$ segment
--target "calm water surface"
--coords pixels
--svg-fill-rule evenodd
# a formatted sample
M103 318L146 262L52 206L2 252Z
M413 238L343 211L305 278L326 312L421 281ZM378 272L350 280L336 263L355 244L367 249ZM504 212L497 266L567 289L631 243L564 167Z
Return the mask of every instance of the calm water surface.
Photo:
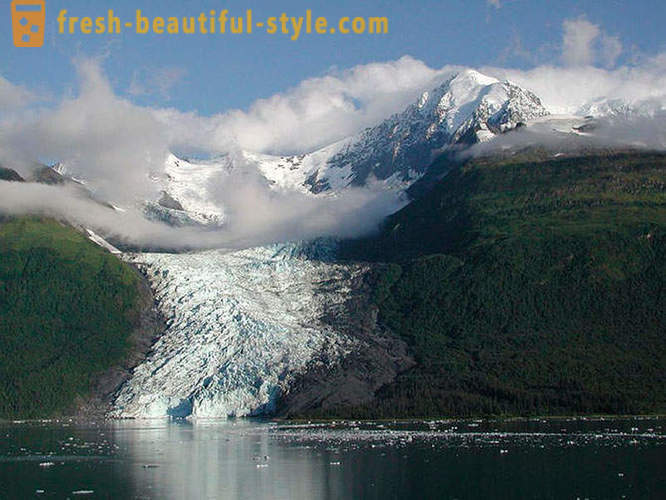
M666 419L572 419L513 421L447 421L396 423L359 423L349 422L316 424L262 422L242 420L228 421L18 422L0 423L0 498L152 498L156 499L261 498L274 499L397 498L592 498L666 498Z

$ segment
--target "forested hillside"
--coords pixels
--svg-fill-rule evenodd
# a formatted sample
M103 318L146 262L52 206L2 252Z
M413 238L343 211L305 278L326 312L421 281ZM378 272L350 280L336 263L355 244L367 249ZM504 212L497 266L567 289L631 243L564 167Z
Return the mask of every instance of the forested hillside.
M341 254L346 259L377 262L374 290L380 321L408 341L419 364L380 391L378 404L370 407L339 410L342 415L385 417L500 414L630 413L666 412L666 154L611 152L557 159L533 152L512 158L471 160L448 174L429 192L389 218L378 236L343 243Z
M90 395L95 377L124 359L128 353L132 331L139 314L138 276L133 269L90 241L72 228L55 221L37 218L0 219L0 418L45 417L71 410L76 398Z

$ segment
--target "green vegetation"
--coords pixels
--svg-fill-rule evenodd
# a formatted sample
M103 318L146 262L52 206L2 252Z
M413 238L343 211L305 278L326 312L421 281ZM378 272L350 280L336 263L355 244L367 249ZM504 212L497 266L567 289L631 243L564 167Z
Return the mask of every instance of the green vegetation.
M70 410L77 397L88 395L95 375L121 361L127 353L133 318L136 314L138 276L131 268L103 250L73 229L55 221L35 218L20 218L0 221L0 417L44 417Z
M633 152L600 154L556 159L533 153L516 159L473 159L450 173L429 192L393 216L375 237L345 242L340 250L344 258L378 262L374 290L380 321L404 338L415 354L418 365L381 390L373 407L341 409L342 416L370 417L465 416L489 414L653 413L666 411L666 155Z

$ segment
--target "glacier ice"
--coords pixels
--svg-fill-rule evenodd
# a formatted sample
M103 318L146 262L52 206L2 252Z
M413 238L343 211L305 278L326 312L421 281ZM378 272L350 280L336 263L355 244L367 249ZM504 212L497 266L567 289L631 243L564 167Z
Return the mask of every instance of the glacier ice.
M366 269L359 265L340 265L307 257L299 244L291 243L231 252L219 250L184 254L137 253L129 258L145 269L153 286L159 306L168 321L165 333L156 343L145 361L136 367L131 377L121 388L115 398L111 415L123 418L148 418L170 416L219 417L256 415L272 411L277 399L294 377L320 358L339 360L354 347L355 340L336 331L320 319L325 306L344 302L350 292L348 283Z

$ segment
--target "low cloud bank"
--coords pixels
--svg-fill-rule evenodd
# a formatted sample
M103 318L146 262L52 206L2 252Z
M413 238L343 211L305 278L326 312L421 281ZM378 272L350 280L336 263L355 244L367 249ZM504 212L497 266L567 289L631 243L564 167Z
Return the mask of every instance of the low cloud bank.
M579 120L577 124L579 132L553 130L553 122L546 122L515 130L497 137L491 141L477 144L461 153L461 158L472 156L488 156L500 151L513 151L536 146L545 148L554 154L561 153L581 152L609 148L620 150L635 150L662 151L666 150L666 112L660 111L651 116L643 117L622 116L618 117L607 117L585 121Z
M372 232L383 217L404 205L403 199L394 193L379 192L363 189L351 189L337 197L317 198L303 194L277 194L253 180L230 179L221 190L231 190L229 201L230 215L229 223L217 228L195 226L175 227L146 219L140 210L134 209L119 211L93 200L79 188L0 181L0 213L12 215L42 215L65 220L75 225L93 229L108 239L134 247L174 251L217 248L234 250L284 241L310 240L321 237L352 237Z

